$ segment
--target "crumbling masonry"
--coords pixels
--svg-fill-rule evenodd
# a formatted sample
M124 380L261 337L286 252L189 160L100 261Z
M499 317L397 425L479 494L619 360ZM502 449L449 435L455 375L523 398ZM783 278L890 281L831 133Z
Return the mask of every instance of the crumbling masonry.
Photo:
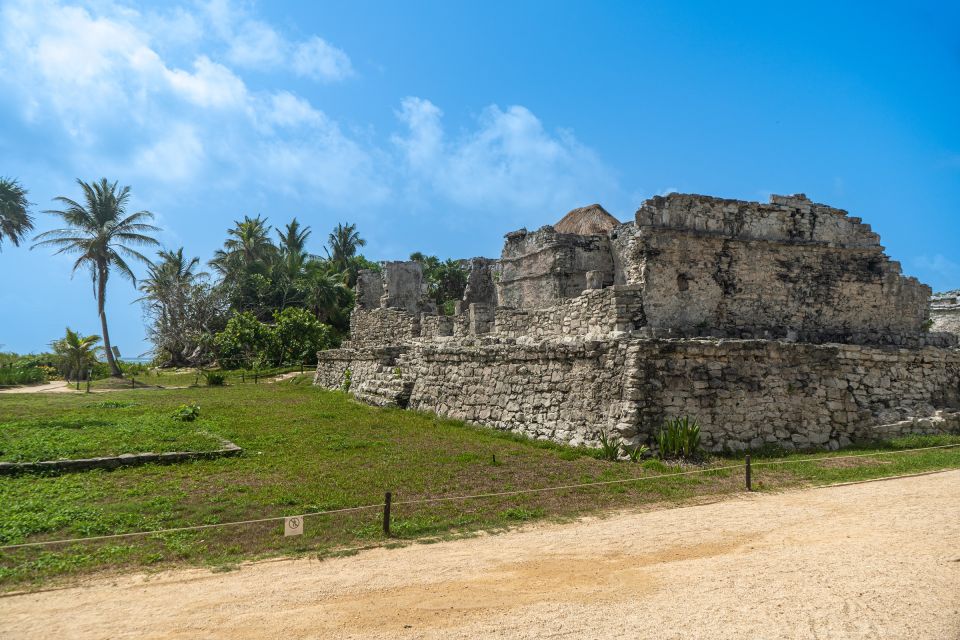
M508 233L500 260L476 258L468 262L469 282L453 317L441 315L425 298L421 270L415 262L386 262L381 273L361 272L349 341L341 348L320 353L315 383L333 389L347 388L358 399L377 405L407 407L560 442L593 444L601 431L618 435L632 443L650 442L667 417L690 415L700 420L704 445L713 450L755 448L769 443L791 448L837 448L856 440L960 430L960 353L954 333L930 331L930 288L902 274L898 263L890 260L869 226L844 211L812 202L803 195L773 196L768 204L673 193L644 202L632 223L620 224L598 205L574 210L556 225Z

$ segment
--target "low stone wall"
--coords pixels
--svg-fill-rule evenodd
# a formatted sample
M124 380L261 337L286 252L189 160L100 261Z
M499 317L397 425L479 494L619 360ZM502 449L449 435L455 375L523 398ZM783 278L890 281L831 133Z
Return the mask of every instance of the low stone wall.
M501 307L495 310L494 332L498 338L516 338L524 336L540 339L556 336L605 336L611 333L630 331L645 324L643 302L639 286L633 285L619 285L601 289L584 291L582 295L564 300L549 308L525 310L520 310Z
M191 451L155 453L147 452L114 456L78 459L64 459L24 463L0 462L0 475L15 475L24 473L67 472L85 471L95 469L111 469L148 464L170 464L194 460L239 456L243 452L242 448L227 440L222 440L221 449L203 452Z
M956 305L951 307L931 307L932 332L946 332L960 337L960 305Z
M644 339L625 337L595 341L569 338L531 342L492 338L417 342L404 351L339 350L321 353L315 382L329 388L341 388L345 369L351 369L351 391L374 404L396 404L545 439L576 444L596 442L597 431L615 432L633 442L651 442L666 418L690 415L701 422L703 443L710 450L737 450L771 444L789 448L837 448L853 441L889 437L890 431L880 426L902 423L897 433L955 429L953 422L917 423L911 419L931 417L938 410L960 410L960 350L936 348L904 349L842 345L812 345L760 340Z
M631 408L624 416L620 431L644 441L653 436L668 417L693 415L701 422L704 446L714 450L756 448L768 443L790 448L837 448L853 441L887 437L874 428L915 417L932 416L937 409L960 409L960 351L934 348L903 349L837 345L792 344L770 341L650 340L631 344L625 388Z
M371 310L356 308L351 314L350 324L351 328L349 347L399 344L420 335L419 315L413 315L405 310L388 308L379 308Z
M454 418L524 434L536 438L577 444L595 440L595 432L600 429L608 431L618 422L621 411L621 388L626 358L625 341L579 341L571 343L545 342L523 346L500 341L421 346L400 359L399 363L405 376L416 376L409 404L410 408L434 412Z

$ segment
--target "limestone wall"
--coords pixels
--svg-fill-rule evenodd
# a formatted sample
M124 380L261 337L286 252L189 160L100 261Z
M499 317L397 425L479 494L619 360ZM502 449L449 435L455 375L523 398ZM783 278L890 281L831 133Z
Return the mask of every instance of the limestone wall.
M930 317L932 322L931 331L936 332L947 332L954 335L960 336L960 292L954 292L947 294L938 294L938 296L931 300Z
M887 261L880 249L840 249L827 246L733 241L719 237L697 237L685 233L662 230L654 235L637 237L632 245L634 262L643 265L641 277L647 321L652 327L677 329L680 336L694 328L723 330L731 337L789 337L809 342L901 343L906 338L919 336L928 316L929 288L899 274L898 264Z
M880 244L879 236L859 218L847 216L847 211L812 202L802 194L791 196L771 196L771 203L743 201L691 194L674 194L663 197L658 196L645 201L636 214L636 225L640 230L661 229L674 229L704 235L714 235L741 240L759 240L798 243L818 243L836 247L855 248L878 248Z
M456 345L423 345L399 361L404 374L416 378L409 404L410 408L434 412L447 416L528 435L535 438L576 443L594 439L596 429L610 430L618 419L621 407L620 392L625 354L624 343L595 341L571 344L549 343L521 346L503 343Z
M400 345L411 339L420 335L420 329L419 316L412 315L404 310L396 309L378 308L371 310L362 309L358 307L352 311L350 324L351 328L349 346L371 346Z
M418 342L392 359L361 355L347 367L342 359L321 356L316 383L339 389L345 367L351 369L355 392L377 403L389 403L394 396L413 408L561 442L593 442L598 429L617 433L636 442L650 442L666 418L690 415L701 421L704 445L712 450L739 449L773 443L789 448L836 448L855 440L955 428L952 421L915 423L911 418L928 418L940 410L960 410L960 351L944 349L902 349L837 345L795 344L771 341L659 340L628 338L605 340L546 340L529 344L493 338ZM398 386L409 388L409 396L399 395Z
M585 291L581 296L560 301L551 307L539 309L521 310L506 308L496 308L493 334L502 338L517 338L525 336L537 339L553 336L606 336L614 332L630 331L645 325L643 302L638 286L631 285L620 285L602 289Z
M534 232L523 230L508 234L499 265L500 271L497 293L498 305L521 309L539 308L552 306L560 300L577 296L587 288L587 271L597 271L603 274L604 284L612 284L614 280L613 265L608 236L585 236L558 233L549 225Z
M900 349L839 345L792 344L770 341L651 340L634 342L628 357L629 380L625 382L626 398L634 404L624 417L624 425L633 425L642 440L656 432L666 417L688 415L701 419L705 445L713 449L755 447L767 443L793 447L846 445L852 440L880 437L875 427L915 417L931 416L938 409L960 409L960 351L935 348ZM626 435L635 435L625 426Z

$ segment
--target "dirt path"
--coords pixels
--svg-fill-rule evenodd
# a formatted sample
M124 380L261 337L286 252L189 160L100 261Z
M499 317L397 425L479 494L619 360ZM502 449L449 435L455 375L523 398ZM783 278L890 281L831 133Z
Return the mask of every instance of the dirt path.
M68 393L72 392L76 393L75 387L65 381L54 381L48 383L33 385L21 386L3 389L0 389L0 393Z
M286 560L247 565L232 573L191 570L96 580L75 588L0 598L0 624L5 638L480 638L851 638L960 639L960 470L918 477L770 495L747 495L715 504L615 516L458 541L365 552L357 556L324 561Z

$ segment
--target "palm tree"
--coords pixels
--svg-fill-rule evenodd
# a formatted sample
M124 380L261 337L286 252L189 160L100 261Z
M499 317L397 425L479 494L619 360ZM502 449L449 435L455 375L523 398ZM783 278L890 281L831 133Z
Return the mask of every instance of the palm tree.
M310 226L302 227L295 217L282 231L278 229L277 234L279 238L279 259L274 265L272 271L272 279L278 295L278 305L281 310L291 303L296 304L298 300L291 300L291 294L296 297L298 281L302 278L305 266L311 257L305 248L306 242L311 233Z
M309 256L305 249L305 245L308 238L312 233L309 226L302 227L296 218L293 218L291 222L285 225L284 232L278 229L277 232L280 242L280 251L288 261L293 257L302 264Z
M27 199L27 190L22 187L17 180L8 178L0 178L0 248L5 236L15 245L19 247L19 243L28 232L33 229L33 220L28 211L30 204Z
M97 362L96 355L103 347L97 345L101 337L96 335L83 336L67 327L65 337L52 343L52 347L61 360L61 368L65 377L69 381L71 374L75 377L77 387L79 391L81 375Z
M301 285L305 290L306 303L313 311L318 320L326 322L334 315L338 309L349 306L352 302L352 293L339 274L331 272L329 263L325 261L311 260L305 266L305 272Z
M158 356L162 351L170 355L172 365L179 366L186 364L192 342L188 327L194 290L199 280L208 274L195 271L200 263L199 258L185 259L182 247L175 251L163 250L158 252L159 261L148 267L148 277L142 281L139 288L145 294L139 301L144 302L146 315L153 321L149 332Z
M350 265L350 259L355 256L358 248L366 245L366 241L360 237L355 224L338 224L327 240L330 246L326 250L329 259L338 272L346 272Z
M220 274L226 276L237 269L243 267L249 267L259 263L266 265L274 256L277 250L269 237L271 227L267 225L267 219L262 218L258 215L255 219L245 216L243 221L235 221L235 226L227 231L229 237L224 243L224 249L216 250L214 259L209 262Z
M148 258L128 245L159 245L158 241L147 233L161 231L158 227L144 222L155 217L148 211L139 211L127 216L126 207L130 197L130 186L118 187L116 182L110 183L103 177L99 182L87 183L77 180L83 192L85 205L63 196L54 199L67 207L63 210L51 210L47 212L61 217L68 227L45 232L37 236L33 247L50 246L59 248L55 253L79 254L73 266L73 273L82 266L89 267L94 288L101 324L105 354L113 376L123 377L112 352L105 313L106 287L111 268L115 268L136 286L136 276L124 258L138 260L148 265L152 264Z

